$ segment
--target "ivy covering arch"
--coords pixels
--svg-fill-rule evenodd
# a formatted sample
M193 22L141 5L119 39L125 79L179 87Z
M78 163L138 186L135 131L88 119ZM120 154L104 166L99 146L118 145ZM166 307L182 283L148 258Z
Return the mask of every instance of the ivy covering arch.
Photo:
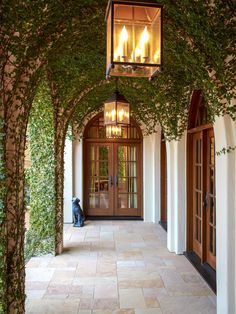
M13 0L3 0L1 4L2 20L0 31L1 46L1 87L0 126L0 228L0 312L11 313L24 313L24 234L24 154L27 125L31 107L40 82L44 81L48 86L52 111L53 124L54 184L55 197L54 210L59 209L54 221L55 248L56 254L62 251L62 234L63 156L65 134L72 115L80 123L81 117L94 108L112 88L112 83L103 83L105 74L106 29L104 19L107 0L57 1L46 0L36 1L26 0L17 2ZM228 113L235 120L236 109L231 100L235 94L235 22L234 15L236 4L230 0L207 1L203 0L185 1L159 0L164 6L164 70L152 83L142 79L120 79L120 90L132 104L132 108L137 119L151 126L149 132L153 130L158 120L164 130L166 139L179 139L186 126L189 102L193 90L202 89L213 121L216 115Z

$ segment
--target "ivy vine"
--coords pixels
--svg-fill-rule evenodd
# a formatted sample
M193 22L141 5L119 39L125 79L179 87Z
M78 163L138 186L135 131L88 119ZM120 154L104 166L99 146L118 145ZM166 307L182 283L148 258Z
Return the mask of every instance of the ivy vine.
M25 253L27 259L32 256L54 252L55 238L55 188L54 184L55 180L54 142L54 129L53 108L48 90L44 83L41 83L39 87L30 113L28 129L28 137L31 166L27 172L27 179L30 191L30 200L29 204L30 208L30 229L26 232Z

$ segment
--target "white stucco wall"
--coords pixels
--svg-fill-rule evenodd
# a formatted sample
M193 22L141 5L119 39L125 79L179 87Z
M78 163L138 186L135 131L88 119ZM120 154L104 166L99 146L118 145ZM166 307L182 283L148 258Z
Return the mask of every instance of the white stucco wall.
M83 163L82 165L83 148L82 141L74 141L66 140L65 146L64 161L64 223L72 223L72 198L77 197L81 200L81 204L83 204L83 185L82 187L83 181L82 182L83 174Z
M72 146L72 141L66 139L65 143L64 164L64 222L67 223L71 223L72 221L72 207L73 187L73 168L72 163L73 165Z
M83 202L83 141L81 140L82 141L75 140L73 143L73 175L74 173L73 182L73 194L74 196L79 198L81 206L82 206Z
M170 251L178 254L182 254L186 249L186 131L182 137L180 141L172 141L166 143L167 159L167 224L168 228L167 237L167 246Z
M144 222L159 222L160 218L160 146L161 142L160 131L151 135L144 137L143 142L143 202Z
M235 235L236 229L236 202L235 198L236 192L236 150L216 157L216 226L216 239L217 253L216 257L217 267L217 313L219 314L223 313L232 314L236 312L236 239ZM227 116L217 118L214 127L216 152L221 150L230 146L232 147L236 146L236 124Z

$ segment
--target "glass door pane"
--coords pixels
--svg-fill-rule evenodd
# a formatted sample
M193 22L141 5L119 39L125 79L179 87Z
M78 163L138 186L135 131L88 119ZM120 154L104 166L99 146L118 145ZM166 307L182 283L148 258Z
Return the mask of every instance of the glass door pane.
M101 144L98 143L94 144L90 144L88 147L88 160L84 161L86 162L88 167L88 179L88 215L107 215L112 214L112 187L111 183L112 169L112 149L111 145L107 144Z
M140 177L138 169L139 169L138 163L140 159L138 154L139 154L138 144L117 144L115 151L117 162L115 169L116 187L116 215L135 216L140 216L141 212L139 206L139 183Z
M207 192L206 190L207 200L206 206L207 212L207 224L206 222L207 229L207 239L206 252L207 262L216 270L216 211L215 180L215 147L214 134L212 130L207 131Z
M202 176L203 166L202 133L196 133L193 137L193 247L194 251L198 254L201 259L202 257L202 240L203 242L202 235L203 235L202 230L203 209L202 205L203 201L203 183Z

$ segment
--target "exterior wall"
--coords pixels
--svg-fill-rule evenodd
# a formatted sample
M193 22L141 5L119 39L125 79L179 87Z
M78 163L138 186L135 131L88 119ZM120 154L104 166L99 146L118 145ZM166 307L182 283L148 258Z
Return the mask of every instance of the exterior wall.
M148 136L143 138L143 200L144 222L154 222L158 223L160 219L160 154L161 136L160 132Z
M180 141L172 141L166 143L167 157L167 226L168 230L167 235L167 246L170 251L178 254L182 254L186 249L186 132Z
M81 201L81 206L83 203L83 169L82 158L83 154L82 147L83 149L82 141L77 141L77 140L73 142L67 139L65 144L64 163L64 223L72 223L72 197L78 197Z
M73 169L72 164L73 160L72 151L72 143L70 140L66 139L65 145L64 162L64 222L67 223L71 223L72 221L72 205L73 189L72 191L73 183Z
M217 254L216 258L217 264L217 313L235 313L236 309L236 243L235 239L236 225L236 201L235 197L236 193L236 150L216 157L216 203L217 243ZM236 146L236 124L227 116L217 118L214 126L215 138L216 152L224 148Z
M83 141L81 140L82 141L75 140L73 143L73 196L78 197L80 200L81 208L83 205Z

